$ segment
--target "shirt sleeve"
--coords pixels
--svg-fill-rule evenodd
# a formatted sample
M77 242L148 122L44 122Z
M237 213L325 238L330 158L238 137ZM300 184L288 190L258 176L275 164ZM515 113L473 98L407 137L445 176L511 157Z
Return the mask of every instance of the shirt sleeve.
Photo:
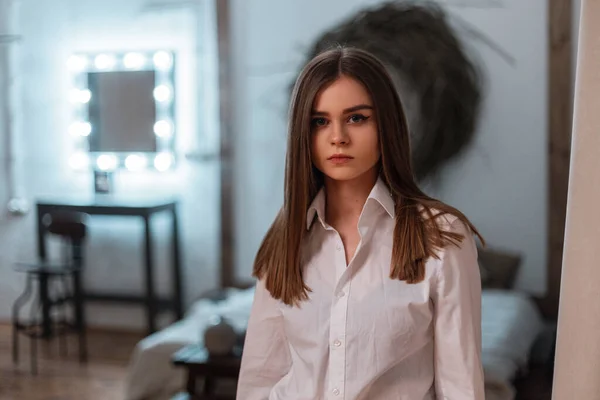
M472 233L462 221L456 220L450 225L450 231L462 234L465 239L457 246L451 244L445 247L436 271L437 275L432 292L435 318L434 322L435 388L438 400L485 400L484 379L481 358L481 283L477 257L477 250Z
M247 328L242 357L240 373L238 381L237 400L267 400L274 385L286 375L291 366L291 357L283 325L283 318L278 301L273 298L265 287L264 282L261 280L257 282L253 303Z

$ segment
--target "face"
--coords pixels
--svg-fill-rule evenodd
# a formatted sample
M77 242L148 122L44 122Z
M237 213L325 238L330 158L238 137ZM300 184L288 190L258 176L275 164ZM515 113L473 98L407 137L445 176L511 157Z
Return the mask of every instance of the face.
M311 121L312 130L311 153L314 165L329 179L337 181L347 181L359 179L372 179L377 176L376 167L380 157L378 138L378 129L376 121L374 105L369 94L363 85L350 77L342 76L331 84L320 91L315 99Z

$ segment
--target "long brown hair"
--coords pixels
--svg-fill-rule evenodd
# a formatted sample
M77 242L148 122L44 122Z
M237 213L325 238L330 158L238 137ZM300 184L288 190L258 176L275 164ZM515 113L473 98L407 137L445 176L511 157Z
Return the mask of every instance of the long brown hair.
M284 203L261 244L254 263L254 276L265 281L266 288L273 297L289 305L297 304L307 299L309 290L303 279L301 245L307 233L307 210L325 181L322 173L314 167L311 158L311 112L315 98L320 90L343 75L361 82L370 94L376 111L381 155L380 176L390 190L395 203L395 223L390 271L390 278L417 284L425 278L425 264L428 258L438 256L436 251L450 244L458 244L463 240L462 235L442 230L436 219L443 215L452 214L459 218L483 241L477 230L460 211L424 194L415 181L411 164L408 127L402 105L391 78L382 64L369 53L353 48L338 47L319 54L306 65L297 80L293 91L289 114L288 141L286 160Z

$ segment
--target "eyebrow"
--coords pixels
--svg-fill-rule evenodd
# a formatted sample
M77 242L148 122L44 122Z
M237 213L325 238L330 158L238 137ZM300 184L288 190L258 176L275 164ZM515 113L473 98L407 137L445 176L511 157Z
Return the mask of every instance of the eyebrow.
M346 114L365 109L373 110L373 106L366 104L360 104L343 110L343 114ZM323 111L312 110L312 115L328 115L328 113Z

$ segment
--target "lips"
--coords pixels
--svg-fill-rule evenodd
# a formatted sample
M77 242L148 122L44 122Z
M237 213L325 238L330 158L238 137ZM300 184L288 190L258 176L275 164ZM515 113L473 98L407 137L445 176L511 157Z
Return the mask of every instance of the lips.
M346 163L352 160L354 158L353 157L348 155L342 154L334 154L328 158L329 161L335 164L341 164Z
M328 158L328 160L339 159L352 159L353 157L349 155L341 154L334 154Z

